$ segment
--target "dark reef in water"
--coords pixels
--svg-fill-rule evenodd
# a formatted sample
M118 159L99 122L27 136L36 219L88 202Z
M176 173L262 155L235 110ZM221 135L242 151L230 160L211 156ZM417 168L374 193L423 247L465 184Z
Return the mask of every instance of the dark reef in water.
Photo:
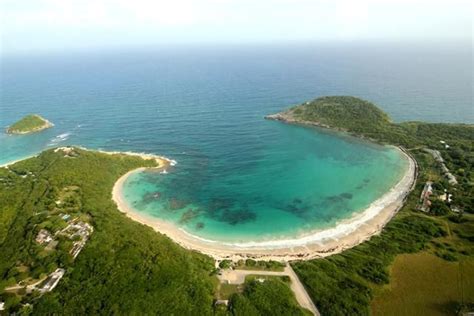
M159 200L161 197L162 193L158 191L153 191L155 192L149 192L142 196L141 201L142 203L147 204L151 203L151 202Z
M322 215L321 212L315 212L318 210L333 210L336 212L339 210L348 210L347 202L353 198L353 194L349 192L344 192L337 195L329 196L323 199L316 203L308 203L299 198L294 198L291 203L287 204L283 206L274 206L279 209L292 214L306 220L313 220L315 215L319 219L324 218L322 219L328 222L332 221L333 217L331 215ZM326 216L327 218L323 217Z
M210 213L219 212L219 210L232 208L235 204L235 200L228 198L212 198L210 202L209 203L208 209Z
M221 213L219 217L219 221L229 223L227 224L234 225L241 224L256 220L256 213L253 212L247 209L234 210L226 209L221 212Z
M325 198L325 201L333 203L343 202L344 200L348 200L352 199L353 195L354 194L347 192L345 192L338 195L328 196L330 197Z
M283 210L290 213L300 217L305 217L305 216L310 209L310 208L311 207L303 205L302 207L299 203L295 205L294 202L293 204L289 204L284 207Z
M345 193L341 193L340 196L345 199L352 199L353 195L352 193L344 192Z
M257 214L253 212L248 209L248 205L244 204L236 205L236 201L234 199L226 198L213 198L210 202L208 207L206 211L207 216L215 220L233 225L241 224L256 220Z
M199 216L200 212L201 211L197 210L189 209L183 213L179 221L179 223L184 224L194 219Z
M310 212L314 207L315 206L304 203L302 199L298 198L294 198L291 203L286 205L282 207L277 207L280 209L284 211L292 214L299 217L304 218L309 218Z
M197 222L195 226L196 230L200 230L204 228L205 224L202 222Z
M188 204L186 201L178 199L174 197L173 197L169 199L168 204L168 208L171 210L178 210L183 208Z
M296 204L301 204L302 202L302 200L298 198L294 198L296 199L293 199L293 203Z

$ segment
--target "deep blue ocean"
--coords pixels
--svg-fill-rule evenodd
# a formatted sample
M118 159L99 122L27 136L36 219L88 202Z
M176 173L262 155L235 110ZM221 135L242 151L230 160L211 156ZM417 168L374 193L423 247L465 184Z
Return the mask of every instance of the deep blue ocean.
M405 166L396 151L318 130L265 121L263 116L320 96L329 95L353 95L375 102L396 121L419 120L434 122L474 122L472 44L357 44L340 44L299 44L252 46L200 47L196 46L108 52L91 52L3 57L1 61L0 126L5 127L29 113L38 113L54 123L55 127L33 135L13 136L0 133L0 164L37 153L46 148L72 144L98 149L157 153L178 160L178 165L167 175L140 174L127 188L128 197L137 210L172 220L197 234L216 237L223 229L239 240L252 233L266 238L275 231L292 233L332 223L362 209L396 182ZM262 232L255 231L264 218L267 224L269 218L276 218L273 226ZM149 197L152 192L160 192L159 202ZM382 180L372 180L383 174Z

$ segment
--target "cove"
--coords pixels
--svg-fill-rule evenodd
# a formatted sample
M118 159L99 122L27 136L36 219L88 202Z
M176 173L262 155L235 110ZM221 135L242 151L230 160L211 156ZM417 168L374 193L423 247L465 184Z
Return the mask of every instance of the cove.
M374 201L380 198L399 182L408 168L408 161L397 148L374 144L367 141L320 129L285 124L261 120L258 130L246 133L240 128L241 135L229 133L227 138L216 134L212 146L204 147L200 152L182 153L177 165L164 171L146 170L133 173L123 183L123 196L128 205L139 214L165 221L193 236L212 242L229 243L234 245L297 238L307 235L314 231L336 227L340 223L367 209Z

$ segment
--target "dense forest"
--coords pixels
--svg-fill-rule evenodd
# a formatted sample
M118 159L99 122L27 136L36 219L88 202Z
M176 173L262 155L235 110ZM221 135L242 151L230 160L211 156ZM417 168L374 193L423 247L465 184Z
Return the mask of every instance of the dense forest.
M261 315L296 315L312 315L312 313L301 308L296 301L287 283L279 278L273 278L262 283L255 280L248 281L243 292L234 294L231 298L232 303L229 310L232 315L238 316Z

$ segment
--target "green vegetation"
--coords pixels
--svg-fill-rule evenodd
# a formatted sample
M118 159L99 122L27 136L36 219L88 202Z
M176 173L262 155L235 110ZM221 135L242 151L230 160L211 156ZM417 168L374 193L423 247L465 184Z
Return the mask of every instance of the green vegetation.
M466 124L456 124L413 122L394 123L390 120L389 116L372 103L355 97L345 96L329 96L319 98L301 105L296 106L281 114L288 118L292 118L298 121L316 124L339 130L346 131L359 137L364 137L378 142L409 147L439 145L439 140L455 140L459 145L472 146L472 141L474 137L474 126Z
M35 114L31 114L24 117L20 120L15 123L6 129L7 133L18 134L23 134L35 132L51 127L53 125L48 121L40 116Z
M143 166L152 166L154 162L124 155L109 155L75 149L76 158L65 158L62 151L47 150L37 157L22 161L7 168L0 168L0 261L1 289L29 278L38 279L60 266L66 268L66 273L55 290L37 299L37 292L32 294L3 292L0 299L4 301L9 312L19 311L22 303L33 303L34 312L40 314L174 314L212 314L213 287L210 275L214 265L211 258L182 248L163 235L129 219L118 211L111 198L112 185L123 174L132 169ZM69 254L69 247L60 241L55 251L45 251L44 246L36 243L35 238L40 227L48 227L53 233L64 225L56 216L56 201L61 198L70 201L64 207L73 212L78 212L89 218L94 232L82 251L73 263Z
M228 300L234 294L242 291L243 287L243 285L241 284L229 284L223 283L219 285L218 290L219 291L218 296L221 299L226 299Z
M322 97L291 109L295 118L302 119L307 121L316 122L320 124L335 128L349 130L361 133L366 132L380 130L391 123L387 114L382 111L373 104L367 101L353 97Z
M291 282L289 276L269 276L256 274L247 276L244 283L239 285L222 283L218 285L219 294L216 296L221 300L228 300L228 306L214 304L214 315L243 315L247 316L268 315L312 315L309 311L300 307L290 287Z
M469 213L474 213L474 126L463 124L442 124L415 122L392 123L387 115L369 102L351 97L323 97L293 108L281 114L286 120L325 126L341 130L382 143L404 146L419 164L419 177L415 189L409 196L406 204L386 227L381 234L354 248L337 255L323 259L293 263L294 269L300 277L321 313L325 315L366 315L370 313L370 302L383 286L390 282L389 268L395 258L401 254L423 252L434 254L443 259L446 264L453 261L464 264L474 259L474 216ZM432 205L428 214L416 210L425 181L433 181L433 193L430 197ZM439 164L425 148L439 150L448 168L458 180L458 185L450 184ZM473 303L474 297L465 295L452 302L454 306L466 306ZM439 286L434 278L427 278L424 283L427 288ZM439 196L446 192L452 195L452 201L441 201ZM466 285L465 291L472 293L474 289L472 282ZM432 300L417 301L424 307L430 305ZM416 285L413 280L408 277L402 281ZM446 306L438 305L440 311ZM461 210L457 214L451 210ZM408 265L401 269L411 269Z
M219 263L219 267L222 269L227 269L231 267L232 265L232 261L230 260L223 260Z
M283 271L285 267L285 263L271 260L267 261L258 261L250 259L240 260L234 263L233 261L229 260L222 260L219 264L220 269L226 269L231 268L243 270L252 270L279 271Z
M320 312L330 315L363 315L369 313L369 304L372 297L370 284L386 284L389 280L388 267L396 255L400 253L412 253L425 249L427 243L431 238L443 235L445 232L436 223L421 217L412 215L402 218L396 218L388 224L382 236L375 236L369 241L339 255L331 256L325 259L294 263L295 271L306 286Z
M269 261L257 261L250 259L248 259L244 261L243 260L239 260L236 265L236 269L251 270L256 270L277 271L283 271L285 267L285 263L271 260Z
M231 296L229 309L232 315L241 315L245 316L252 315L312 315L309 311L301 308L298 304L286 281L280 278L266 278L264 283L252 278L245 283L245 287L242 293L237 293Z
M372 311L374 315L456 315L462 308L461 302L466 301L466 299L474 297L474 260L465 260L461 262L448 262L424 252L416 254L401 255L396 258L391 269L391 282L389 286L383 287L372 303Z
M285 275L281 276L263 275L259 275L258 272L254 275L247 275L245 278L246 283L256 281L261 282L269 280L280 280L284 282L288 285L289 285L291 284L291 280L289 276Z

